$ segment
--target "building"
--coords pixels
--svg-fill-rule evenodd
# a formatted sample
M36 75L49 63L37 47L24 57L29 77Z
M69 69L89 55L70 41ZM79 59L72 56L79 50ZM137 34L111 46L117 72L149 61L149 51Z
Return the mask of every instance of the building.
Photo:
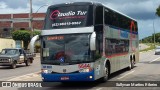
M11 36L11 31L14 30L31 30L30 26L29 22L30 23L29 13L23 13L19 14L0 14L0 38L10 38ZM40 31L43 27L43 23L45 15L45 13L33 13L32 15L33 19L32 24L33 29L40 29Z
M4 48L10 48L19 47L23 47L23 43L20 41L15 41L11 38L11 34L12 30L31 30L30 26L29 22L30 23L29 13L23 13L19 14L0 14L0 42L1 40L0 45L0 50L2 50ZM33 13L32 16L33 17L32 26L34 30L37 29L41 30L43 27L43 23L45 15L45 13Z

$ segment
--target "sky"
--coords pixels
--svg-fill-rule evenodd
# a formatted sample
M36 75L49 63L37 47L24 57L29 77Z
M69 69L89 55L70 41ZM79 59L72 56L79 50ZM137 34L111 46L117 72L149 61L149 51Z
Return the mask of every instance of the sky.
M159 17L155 14L156 10L156 9L160 4L160 0L32 0L33 6L33 12L46 12L47 9L47 5L51 5L60 3L73 2L78 1L76 2L83 1L87 1L100 2L110 7L131 17L137 20L138 24L139 34L139 39L141 39L148 36L152 35L154 32L154 28L155 26L155 31L156 33L160 32L160 17ZM23 13L29 13L29 0L0 0L0 14L6 14Z

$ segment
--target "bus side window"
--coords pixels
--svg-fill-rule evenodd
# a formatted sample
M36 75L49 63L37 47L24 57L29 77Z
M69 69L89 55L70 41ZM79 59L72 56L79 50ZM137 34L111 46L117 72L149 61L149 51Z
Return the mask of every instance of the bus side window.
M115 54L125 53L129 52L129 40L125 40L115 39L106 39L106 43L105 48L106 46L105 51L106 55L109 56Z
M96 7L95 18L95 25L103 24L103 7L102 6L98 6Z

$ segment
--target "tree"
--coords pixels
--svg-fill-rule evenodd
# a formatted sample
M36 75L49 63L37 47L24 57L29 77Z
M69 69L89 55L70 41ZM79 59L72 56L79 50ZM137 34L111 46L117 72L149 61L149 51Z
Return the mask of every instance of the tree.
M154 35L146 37L141 40L143 43L153 43L154 37ZM160 33L156 33L155 35L156 41L154 42L159 43L160 43Z
M159 6L156 10L156 16L157 14L160 18L160 4Z
M31 39L31 32L28 30L16 30L12 32L12 38L15 40L22 40L24 45L24 49L27 49L29 43ZM35 31L34 30L33 35L38 35L41 33L39 31Z
M34 31L33 34L33 36L38 35L42 34L41 33L40 31Z

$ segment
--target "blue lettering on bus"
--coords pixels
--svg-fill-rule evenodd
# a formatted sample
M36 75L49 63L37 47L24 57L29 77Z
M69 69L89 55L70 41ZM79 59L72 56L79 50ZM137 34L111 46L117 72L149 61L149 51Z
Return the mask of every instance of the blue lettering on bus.
M53 67L51 66L41 66L44 68L51 69Z
M52 66L47 66L48 69L52 68Z
M43 66L43 68L46 68L46 66Z
M128 33L123 31L121 31L120 34L120 36L124 38L128 38Z

